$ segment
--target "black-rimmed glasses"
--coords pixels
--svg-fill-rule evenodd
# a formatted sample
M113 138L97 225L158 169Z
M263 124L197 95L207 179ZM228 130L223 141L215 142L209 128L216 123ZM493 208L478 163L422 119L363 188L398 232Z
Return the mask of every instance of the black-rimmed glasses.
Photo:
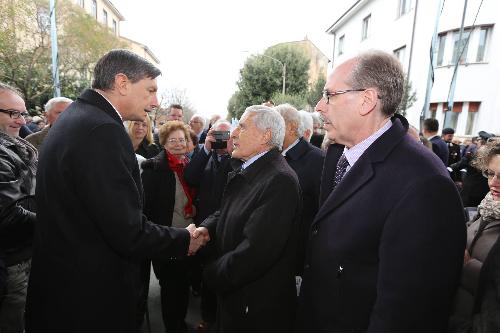
M17 110L9 109L0 109L0 112L8 114L13 119L19 119L21 116L25 118L26 117L29 115L28 112L23 111L23 112Z

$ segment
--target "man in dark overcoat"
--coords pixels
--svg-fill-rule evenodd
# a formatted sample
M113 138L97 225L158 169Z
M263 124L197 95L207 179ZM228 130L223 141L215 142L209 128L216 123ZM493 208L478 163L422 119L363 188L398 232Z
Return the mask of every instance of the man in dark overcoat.
M438 157L407 135L408 122L402 117L394 115L402 98L404 77L399 61L391 55L378 51L369 51L339 65L329 77L322 98L315 107L325 121L329 138L345 146L331 145L326 155L320 198L320 208L311 226L299 304L297 332L334 333L436 333L445 331L451 302L456 288L463 260L465 239L465 220L458 192L445 167Z
M232 136L234 149L232 155L233 159L239 159L244 162L240 169L229 174L219 211L205 220L193 235L203 238L213 238L217 246L217 259L206 267L204 273L205 280L218 296L218 312L215 332L225 333L242 332L260 332L287 333L292 330L296 304L295 273L297 242L297 233L301 207L300 189L296 175L280 153L284 135L284 121L277 112L265 106L252 106L247 108Z
M321 176L323 167L324 157L324 152L320 149L307 142L303 137L303 129L300 125L300 116L297 110L291 104L280 104L274 108L285 119L285 135L282 154L292 169L296 172L302 192L302 199L303 207L299 232L299 245L297 274L301 276L303 266L305 242L307 238L310 226L319 208L319 196Z
M42 150L37 177L36 200L39 208L27 304L27 332L55 333L60 332L135 332L139 330L136 316L139 299L139 265L147 258L166 258L187 255L190 244L190 231L183 229L170 228L153 224L142 214L143 192L139 169L130 139L121 120L144 121L146 112L158 104L156 78L161 72L144 59L126 50L113 50L101 58L95 66L92 89L87 90L63 113L47 135Z

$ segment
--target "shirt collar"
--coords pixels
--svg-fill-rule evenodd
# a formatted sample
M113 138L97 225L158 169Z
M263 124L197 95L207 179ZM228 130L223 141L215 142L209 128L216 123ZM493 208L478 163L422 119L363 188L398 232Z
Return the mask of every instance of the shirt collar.
M300 140L300 138L297 138L295 141L284 150L280 153L284 156L285 156L287 152L295 146Z
M245 169L253 163L258 159L268 152L270 150L266 150L266 151L260 153L254 156L242 164L242 169Z
M380 129L364 140L349 149L347 148L344 149L344 153L346 158L349 163L348 169L354 165L361 156L370 146L374 142L392 126L392 121L388 118L387 121Z
M114 105L110 102L108 98L102 94L97 90L94 90L94 91L102 96L113 108L120 118L122 122L123 120L123 119L121 115L117 110Z

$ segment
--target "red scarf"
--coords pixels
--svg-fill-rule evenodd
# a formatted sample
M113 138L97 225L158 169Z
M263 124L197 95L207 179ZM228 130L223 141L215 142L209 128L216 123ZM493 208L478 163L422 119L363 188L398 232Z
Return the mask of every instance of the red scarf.
M183 176L185 168L188 162L187 158L181 160L167 151L166 150L167 156L167 160L172 171L174 171L178 177L188 201L184 208L184 213L186 217L193 217L193 199L195 195L195 189L189 187L186 183Z

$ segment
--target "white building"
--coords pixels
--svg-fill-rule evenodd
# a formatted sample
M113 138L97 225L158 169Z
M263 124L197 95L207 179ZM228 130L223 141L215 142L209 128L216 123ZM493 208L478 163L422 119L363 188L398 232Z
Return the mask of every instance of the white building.
M454 127L457 135L476 135L481 130L500 135L500 57L494 56L500 54L500 35L496 29L496 23L500 21L500 0L468 0L461 44L459 40L459 34L464 8L464 0L444 1L414 0L353 0L353 6L340 16L327 31L334 36L334 46L332 66L334 67L363 50L370 49L380 49L392 53L400 59L416 93L417 100L407 112L407 117L410 123L418 127L421 113L423 109L429 73L431 43L438 12L437 38L433 55L434 79L427 112L423 118L436 117L442 127ZM460 49L464 49L458 68L452 111L445 112L455 63ZM470 36L465 48L460 48ZM445 3L439 8L440 2Z

